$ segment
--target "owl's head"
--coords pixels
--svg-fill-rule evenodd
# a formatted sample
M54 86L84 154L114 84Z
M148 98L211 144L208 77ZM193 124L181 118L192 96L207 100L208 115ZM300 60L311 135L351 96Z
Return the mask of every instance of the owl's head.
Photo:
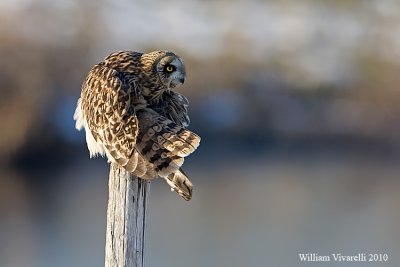
M172 89L177 87L183 84L185 80L186 75L185 68L183 61L180 57L171 52L165 52L165 55L160 56L158 61L156 65L156 70L162 83L167 87Z
M145 71L149 75L147 78L149 82L154 83L151 85L151 89L164 90L168 90L176 88L183 84L185 80L186 74L185 67L182 59L178 56L172 52L160 51L156 51L148 53L142 55L141 62Z

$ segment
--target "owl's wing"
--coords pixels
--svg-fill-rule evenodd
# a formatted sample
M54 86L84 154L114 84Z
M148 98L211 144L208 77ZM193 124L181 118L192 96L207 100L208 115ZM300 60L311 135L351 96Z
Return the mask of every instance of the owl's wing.
M167 118L173 121L179 125L184 127L188 127L190 122L188 114L188 107L189 103L186 97L180 93L173 91L171 91L164 95L165 101L160 104L158 103L151 107L153 109Z
M89 73L83 85L81 105L85 120L87 124L86 131L90 131L94 140L99 146L103 145L109 161L115 162L124 167L136 168L138 157L134 153L134 149L138 132L138 122L134 108L134 101L139 101L132 81L127 80L121 73L100 63L93 68Z
M190 122L190 120L188 114L188 108L189 102L187 98L183 95L177 92L171 91L170 95L171 95L172 100L171 98L170 104L171 102L170 113L171 113L170 118L178 123L185 128L189 126Z
M84 127L89 131L96 144L100 144L104 149L109 161L117 163L138 177L149 179L159 176L163 177L174 190L187 200L191 199L192 189L192 184L180 168L183 164L184 158L194 151L199 144L201 138L150 108L145 108L147 103L140 95L134 81L127 79L122 73L98 63L90 72L84 83L80 103L84 116L84 120L88 124ZM90 145L88 141L89 150Z
M144 158L149 169L154 170L158 176L163 177L171 187L175 191L188 201L191 197L192 193L192 184L184 173L181 168L185 157L192 153L199 145L200 141L200 137L153 110L154 109L146 108L137 111L137 115L139 126L139 133L137 139L136 148L140 156Z

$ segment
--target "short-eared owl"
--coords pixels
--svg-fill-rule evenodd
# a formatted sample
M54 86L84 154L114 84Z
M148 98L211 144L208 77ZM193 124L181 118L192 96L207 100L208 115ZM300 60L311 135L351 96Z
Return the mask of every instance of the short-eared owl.
M87 145L91 157L98 155L106 155L109 162L120 165L134 175L143 179L164 178L171 188L185 199L190 201L192 194L192 184L181 168L185 157L192 153L198 146L201 138L192 132L185 129L189 124L189 119L187 113L188 101L186 97L172 90L184 83L186 73L183 61L180 57L171 52L159 51L148 53L143 53L128 51L123 51L111 54L91 69L82 86L82 92L74 116L78 131L85 127Z

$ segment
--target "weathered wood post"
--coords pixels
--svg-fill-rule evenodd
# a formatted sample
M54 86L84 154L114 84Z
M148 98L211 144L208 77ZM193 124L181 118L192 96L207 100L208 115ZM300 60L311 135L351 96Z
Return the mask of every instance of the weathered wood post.
M147 198L149 194L150 186L150 181L143 180L132 175L121 167L112 164L110 165L109 186L109 195L107 213L107 222L105 256L105 267L144 267L144 249L146 218Z

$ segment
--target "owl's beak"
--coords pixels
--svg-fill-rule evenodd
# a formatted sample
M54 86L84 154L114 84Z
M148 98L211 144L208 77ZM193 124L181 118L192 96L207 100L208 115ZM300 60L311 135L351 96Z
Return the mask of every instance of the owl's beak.
M183 75L179 75L179 76L174 78L170 83L170 87L174 89L175 88L177 88L183 84L185 80L185 77Z

